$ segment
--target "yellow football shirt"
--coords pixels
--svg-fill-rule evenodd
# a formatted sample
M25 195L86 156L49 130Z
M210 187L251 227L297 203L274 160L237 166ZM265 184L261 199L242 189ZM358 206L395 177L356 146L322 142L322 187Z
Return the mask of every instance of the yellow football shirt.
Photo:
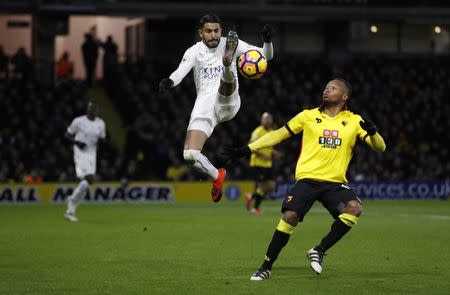
M259 153L270 158L270 160L266 160L260 157L254 152L251 154L250 161L250 166L253 167L259 167L268 168L272 167L272 157L273 147L269 147L259 150L258 153ZM263 136L273 130L272 128L266 129L261 125L254 130L251 135L250 142L251 143L255 141Z
M359 123L362 119L359 115L353 113L347 110L340 112L336 117L332 118L321 112L317 108L309 110L304 110L292 119L286 125L295 135L303 131L300 154L297 162L295 176L297 181L305 178L322 181L340 183L340 182L347 183L346 172L350 161L353 155L353 151L358 138L364 141L367 135L366 131L362 129Z

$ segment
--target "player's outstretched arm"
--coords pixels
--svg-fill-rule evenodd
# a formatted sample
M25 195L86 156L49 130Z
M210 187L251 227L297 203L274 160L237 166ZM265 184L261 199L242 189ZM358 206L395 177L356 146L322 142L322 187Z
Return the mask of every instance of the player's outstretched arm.
M194 47L190 47L185 53L178 67L168 78L164 78L160 81L159 88L160 93L167 92L169 89L178 85L190 71L193 67L195 62L195 51Z
M261 36L264 43L262 51L263 51L264 57L265 55L268 60L270 60L273 58L274 53L272 41L273 31L272 25L266 24L263 28L261 32Z
M381 135L377 132L377 128L374 123L370 120L366 118L362 118L364 120L359 122L362 129L366 131L367 135L364 139L365 142L374 150L380 152L384 152L386 148L386 145Z
M239 56L244 53L250 50L256 50L262 53L267 59L267 60L271 60L273 57L274 53L272 41L273 31L272 27L270 25L266 24L262 30L261 32L261 36L262 40L264 43L262 48L248 43L242 40L239 40L239 42L238 47L236 52L236 56Z
M258 151L258 150L273 146L290 137L291 137L291 133L289 131L286 127L287 126L284 126L280 128L272 131L266 134L257 140L253 142L248 145L252 152L253 151Z
M253 142L246 146L237 148L233 147L225 147L223 154L224 158L229 159L234 159L243 157L248 156L253 152L257 151L264 148L273 146L290 137L292 135L285 126L278 129L270 132Z

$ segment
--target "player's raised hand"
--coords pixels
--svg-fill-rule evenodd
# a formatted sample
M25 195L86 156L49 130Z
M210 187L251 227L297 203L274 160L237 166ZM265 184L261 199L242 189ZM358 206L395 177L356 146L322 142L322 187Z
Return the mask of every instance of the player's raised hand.
M225 146L223 151L222 156L224 159L229 160L237 159L243 157L249 156L251 153L251 151L249 147L248 146L240 147L235 147Z
M169 78L164 78L160 81L159 86L159 93L166 93L169 89L173 87L174 82Z
M78 148L82 150L86 147L86 143L79 141L75 141L75 143L74 143Z
M261 32L261 34L263 42L268 43L272 42L273 30L272 26L268 24L266 24L263 28Z
M370 120L366 118L361 118L364 120L359 122L362 129L366 131L369 136L372 136L376 134L377 130L377 128L374 123Z

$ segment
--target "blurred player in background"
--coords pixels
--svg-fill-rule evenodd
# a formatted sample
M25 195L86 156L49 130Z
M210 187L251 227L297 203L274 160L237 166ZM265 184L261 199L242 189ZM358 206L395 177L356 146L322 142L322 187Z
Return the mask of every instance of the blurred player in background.
M100 139L104 139L106 136L106 129L104 121L98 117L98 106L95 102L90 101L87 107L87 111L86 115L75 118L67 129L66 137L73 145L76 174L81 181L74 191L71 196L68 197L68 205L67 210L63 216L70 221L79 221L75 215L77 207L85 195L89 187L93 183L96 170L96 166L97 144Z
M305 215L316 201L320 201L334 218L330 232L315 246L310 249L307 253L312 270L319 275L322 271L323 259L326 251L336 243L357 223L362 211L362 204L356 194L348 185L346 173L357 139L364 142L376 151L383 152L386 147L384 140L378 132L376 127L371 121L351 112L347 108L347 101L351 94L351 87L348 82L342 79L334 79L327 84L324 90L322 104L317 108L300 112L283 127L269 133L247 146L240 148L225 148L225 156L229 158L238 158L268 147L273 146L286 139L302 132L301 152L297 162L296 171L296 183L282 204L281 212L283 213L268 248L262 265L249 279L254 280L264 280L270 278L272 266L282 249L288 242L290 237L298 223L303 221Z
M218 124L232 119L238 111L241 103L238 91L238 83L236 65L236 57L249 50L254 49L258 50L264 54L269 61L273 57L272 28L268 25L264 26L262 33L262 38L264 42L263 48L259 48L239 40L236 31L229 31L227 38L222 38L221 19L215 15L205 15L200 19L198 33L201 40L188 49L186 51L178 68L167 78L162 79L159 86L161 94L178 85L193 68L194 79L197 95L194 107L192 111L185 141L183 155L185 160L202 173L209 176L213 181L211 197L214 202L219 202L222 196L222 185L226 175L225 168L216 169L201 152L206 141L211 135L214 129Z
M273 157L279 157L280 153L271 147L252 152L250 159L250 165L255 182L255 191L252 195L248 194L246 197L246 202L247 210L251 210L251 212L257 215L263 214L260 208L260 206L263 200L269 193L274 191L276 186L272 168L272 161ZM271 114L265 111L261 117L261 125L256 128L251 134L250 143L254 142L272 130L273 118ZM253 201L253 207L251 206Z

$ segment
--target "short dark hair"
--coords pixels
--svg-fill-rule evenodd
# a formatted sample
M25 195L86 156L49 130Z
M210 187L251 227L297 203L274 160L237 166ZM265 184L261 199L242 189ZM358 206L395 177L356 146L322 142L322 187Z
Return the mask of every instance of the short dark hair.
M352 94L352 87L350 83L346 80L342 78L338 77L333 80L337 80L343 83L347 89L348 97L350 98Z
M202 16L199 21L199 28L203 28L204 24L207 23L219 23L220 26L222 23L221 19L216 15L214 14L207 14L203 16Z

